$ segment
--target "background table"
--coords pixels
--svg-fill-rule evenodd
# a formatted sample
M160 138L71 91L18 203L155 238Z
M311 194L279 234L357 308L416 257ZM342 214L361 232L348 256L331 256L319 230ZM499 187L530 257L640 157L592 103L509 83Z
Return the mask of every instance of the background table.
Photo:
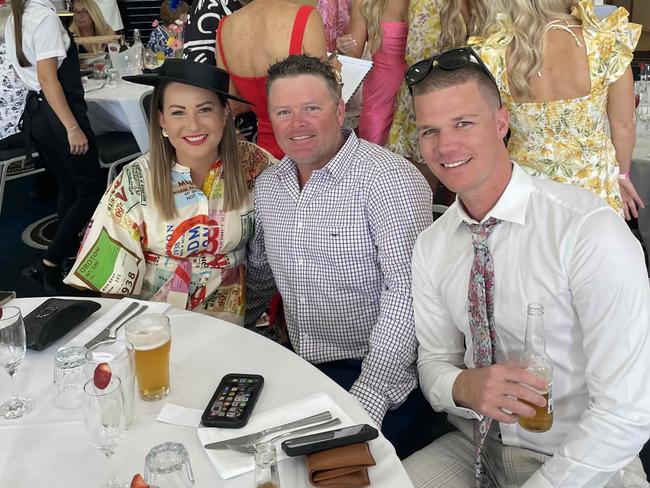
M143 473L145 456L150 448L165 441L182 442L188 450L196 479L195 487L252 488L253 472L224 482L220 479L200 444L196 429L157 422L155 418L166 401L189 408L204 409L220 379L226 373L260 373L266 377L265 388L254 411L262 412L319 392L327 393L356 423L370 423L370 419L357 400L311 365L283 347L255 333L220 320L189 312L173 310L169 313L172 327L171 370L171 392L166 400L150 403L136 399L136 425L127 431L113 460L122 481L129 481L136 472ZM54 351L83 329L82 325L43 352L29 351L16 376L18 391L36 401L35 409L22 419L12 421L0 419L0 487L88 488L106 480L108 464L102 453L91 444L83 424L81 409L63 410L53 406L52 372ZM381 435L371 443L371 449L377 463L369 472L373 488L407 488L413 486L391 446ZM279 463L282 486L286 488L309 487L302 458L294 458ZM27 298L12 301L26 314L44 300ZM0 396L4 402L9 393L9 380L6 371L0 371ZM93 320L113 305L116 301L100 299L104 307L87 321Z
M88 106L88 115L94 134L100 134L112 131L132 132L140 149L143 153L149 150L148 122L142 106L142 100L145 95L153 91L153 87L128 82L120 80L116 88L106 88L85 94L85 99Z

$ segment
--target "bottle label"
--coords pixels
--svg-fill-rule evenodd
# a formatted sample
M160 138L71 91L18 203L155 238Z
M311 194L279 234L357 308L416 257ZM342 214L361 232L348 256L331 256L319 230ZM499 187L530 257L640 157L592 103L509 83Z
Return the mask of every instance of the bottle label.
M552 386L552 382L550 382L548 386L547 397L547 413L549 414L553 413L553 407Z

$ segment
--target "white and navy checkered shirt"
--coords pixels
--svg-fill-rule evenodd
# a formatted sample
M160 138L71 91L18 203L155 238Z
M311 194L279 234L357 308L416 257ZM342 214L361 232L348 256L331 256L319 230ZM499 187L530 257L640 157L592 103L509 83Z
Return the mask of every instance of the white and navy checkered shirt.
M277 286L283 298L289 336L294 349L301 357L315 364L344 359L363 359L361 374L351 390L379 426L387 410L397 408L417 385L416 360L417 342L415 336L411 289L411 259L414 242L419 233L432 223L432 194L426 181L411 163L386 149L357 138L353 132L343 131L346 142L325 168L314 171L301 192L294 162L286 156L278 165L268 169L257 178L255 192L255 233L249 244L248 265L247 322L251 323L258 317Z

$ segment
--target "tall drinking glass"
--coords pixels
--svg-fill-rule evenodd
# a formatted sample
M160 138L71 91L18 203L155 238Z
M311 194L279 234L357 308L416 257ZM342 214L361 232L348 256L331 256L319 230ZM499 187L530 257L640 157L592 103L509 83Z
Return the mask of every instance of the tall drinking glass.
M100 389L95 386L92 379L84 384L84 414L85 426L92 442L108 459L111 471L109 479L103 486L107 488L116 488L126 486L118 481L114 473L111 458L118 448L119 443L125 432L125 421L123 397L120 378L113 375L109 384L104 389Z
M124 340L117 339L101 342L96 344L89 349L85 355L86 361L85 369L86 379L93 377L94 371L97 365L104 362L108 364L112 372L120 378L123 394L126 426L127 430L135 424L135 386L134 363L134 353L132 344Z
M7 306L0 308L0 364L5 367L10 376L12 393L10 400L0 405L0 416L7 419L16 419L22 417L33 408L33 401L28 398L20 397L16 394L14 381L14 377L17 369L24 357L26 352L26 336L24 324L20 309L16 307Z
M139 391L142 399L149 401L159 400L167 396L170 387L169 376L169 357L171 346L171 331L168 317L161 314L144 314L133 318L125 325L126 340L133 344L135 355L135 368Z

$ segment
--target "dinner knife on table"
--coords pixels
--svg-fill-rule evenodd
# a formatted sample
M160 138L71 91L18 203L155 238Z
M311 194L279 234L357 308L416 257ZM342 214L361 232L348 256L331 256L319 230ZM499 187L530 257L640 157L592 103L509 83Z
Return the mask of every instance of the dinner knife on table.
M102 330L93 338L84 345L88 349L98 343L103 341L107 339L110 333L113 326L119 323L123 320L128 317L130 313L134 311L140 304L137 302L132 302L112 321Z
M331 412L325 411L318 414L291 422L265 429L261 431L221 441L205 444L203 448L210 449L228 449L230 445L240 445L258 441L266 435L273 433L318 423L331 420L332 418Z

